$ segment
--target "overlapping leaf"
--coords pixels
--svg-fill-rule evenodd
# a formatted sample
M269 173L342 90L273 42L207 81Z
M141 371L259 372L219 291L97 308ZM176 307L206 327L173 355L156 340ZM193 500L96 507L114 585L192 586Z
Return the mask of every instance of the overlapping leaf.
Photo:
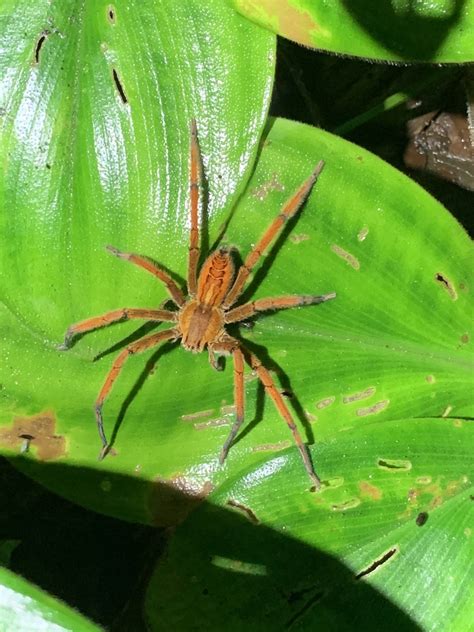
M250 19L280 35L304 45L337 53L388 61L468 62L473 60L474 16L474 3L470 0L458 0L448 3L443 0L434 0L428 3L423 0L383 0L375 3L370 0L333 0L329 2L310 0L228 0L235 8Z

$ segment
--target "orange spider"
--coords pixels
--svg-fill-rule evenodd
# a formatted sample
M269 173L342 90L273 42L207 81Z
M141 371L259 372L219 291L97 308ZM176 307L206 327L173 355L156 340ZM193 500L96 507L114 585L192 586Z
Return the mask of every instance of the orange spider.
M191 222L187 282L188 298L166 272L144 256L122 252L112 247L106 247L115 256L125 259L146 270L163 282L177 310L123 308L76 323L67 330L61 349L69 349L74 336L111 324L132 319L143 319L149 321L162 321L174 323L173 327L142 338L126 346L116 358L95 403L95 411L99 434L103 444L100 459L107 454L109 447L103 428L102 407L127 358L133 354L142 352L168 340L181 340L182 347L194 353L208 350L210 363L214 369L220 369L214 354L232 354L234 367L234 396L236 411L236 419L221 451L219 461L223 463L244 419L244 360L255 370L264 387L274 402L278 411L291 431L307 472L316 490L322 484L313 467L308 449L302 440L291 414L269 372L257 357L238 340L226 332L225 325L242 321L261 311L275 310L320 303L336 297L335 293L318 296L288 296L261 299L235 307L251 272L264 252L289 219L300 209L309 195L325 163L321 160L312 173L287 202L248 256L236 274L229 249L220 248L209 255L197 275L200 254L198 217L199 193L202 176L202 163L195 120L191 124L190 165L190 200Z

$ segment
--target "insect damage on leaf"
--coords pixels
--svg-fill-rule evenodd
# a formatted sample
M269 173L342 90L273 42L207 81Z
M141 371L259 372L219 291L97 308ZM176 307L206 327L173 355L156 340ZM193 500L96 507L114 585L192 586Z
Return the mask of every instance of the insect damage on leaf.
M15 417L11 426L0 429L0 445L22 452L30 451L30 448L35 453L38 459L44 461L57 459L64 455L66 450L66 441L64 436L56 435L55 432L56 420L52 411L46 411L30 417Z

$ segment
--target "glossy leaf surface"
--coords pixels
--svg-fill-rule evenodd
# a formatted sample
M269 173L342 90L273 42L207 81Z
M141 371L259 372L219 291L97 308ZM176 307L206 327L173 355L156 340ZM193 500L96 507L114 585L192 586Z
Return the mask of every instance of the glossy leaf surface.
M452 217L417 185L372 155L328 133L284 120L276 120L267 134L255 174L231 217L223 238L245 255L279 208L322 156L327 164L302 214L257 272L246 296L272 296L298 292L304 294L337 291L337 298L329 303L272 314L257 320L252 328L241 328L241 334L274 371L308 441L317 440L312 455L321 478L329 477L321 441L341 441L346 433L391 420L433 416L449 419L472 415L470 391L472 387L470 241ZM104 409L108 435L116 425L115 455L96 463L99 445L91 408L111 361L110 355L93 364L91 359L136 329L130 322L86 337L65 355L33 334L5 309L6 353L13 368L13 378L6 377L3 439L44 427L44 437L32 442L25 469L57 491L83 504L130 519L166 523L176 521L178 513L160 483L169 481L182 492L204 495L227 480L234 480L272 455L291 446L291 435L249 371L246 383L247 425L221 468L218 453L233 421L231 371L212 372L205 354L193 355L181 348L165 349L150 357L131 357ZM123 302L130 305L134 292L149 288L156 293L156 305L166 296L160 286L116 260L112 280L120 280ZM35 457L97 468L97 478L81 481L73 471L60 477L45 474L46 468L34 469ZM81 316L119 306L113 284L103 288L101 308L83 296ZM308 490L308 479L297 457L292 463L300 490ZM229 214L225 209L209 223L212 236ZM390 440L410 441L411 423L405 423L403 438L388 430ZM114 473L131 476L129 486L114 485ZM88 264L101 271L101 256L89 256ZM62 316L65 328L70 320L67 302ZM17 454L26 441L16 438L13 447ZM183 266L182 254L176 253L177 266ZM341 463L340 477L348 475ZM293 446L287 454L298 454Z
M30 632L34 630L44 630L48 632L60 632L72 630L76 632L99 632L100 628L74 610L68 607L60 601L55 599L26 580L4 568L0 566L0 629L5 630L15 630L15 632Z
M216 631L224 619L230 630L246 629L363 630L462 630L470 627L470 607L474 594L469 574L472 556L472 431L467 422L436 419L407 419L375 422L363 428L356 428L325 442L320 451L326 465L328 478L321 494L309 494L299 488L294 452L287 451L247 470L238 480L230 481L209 499L217 506L202 506L176 533L149 586L146 610L153 631L175 628Z
M304 45L331 52L373 59L391 61L468 62L473 60L474 18L474 2L470 0L456 0L449 2L442 0L415 0L408 2L404 0L385 0L374 2L370 0L332 0L328 2L317 0L228 0L237 10L247 17L277 34Z
M275 37L247 21L219 0L207 2L87 2L82 4L8 1L2 4L0 19L0 91L2 176L0 182L1 233L2 365L2 423L10 426L15 415L30 416L40 413L39 424L18 433L36 437L30 449L42 460L67 455L71 462L95 462L98 448L90 408L110 357L101 362L94 379L94 340L85 340L67 357L56 352L68 324L116 305L158 305L166 294L153 279L111 257L103 248L108 244L149 254L172 268L178 276L184 274L188 225L188 155L190 119L196 116L208 180L207 205L209 220L229 210L249 176L267 111L273 79ZM17 452L28 439L7 433L3 443ZM94 339L105 347L125 334L119 330ZM38 443L48 444L44 453Z

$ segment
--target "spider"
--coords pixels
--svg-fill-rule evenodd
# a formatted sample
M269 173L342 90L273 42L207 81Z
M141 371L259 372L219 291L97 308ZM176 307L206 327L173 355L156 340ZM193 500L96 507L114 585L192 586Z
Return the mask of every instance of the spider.
M209 254L198 272L198 266L200 257L198 212L202 179L202 160L198 140L196 123L193 119L190 128L190 216L191 222L187 278L187 298L170 275L149 259L138 254L122 252L108 245L107 250L118 258L127 260L149 272L163 283L175 306L175 310L157 309L122 308L70 325L60 348L65 350L71 347L74 337L108 325L132 319L171 322L172 327L141 338L125 347L115 359L95 402L95 414L99 433L103 446L99 459L104 458L110 448L104 431L102 409L105 401L127 358L131 355L143 352L168 340L179 341L186 350L196 353L207 349L211 367L221 370L215 355L232 355L234 372L234 397L236 418L220 453L219 462L223 463L244 420L244 361L254 370L292 434L312 484L312 490L320 489L321 483L314 469L308 449L302 439L291 414L269 371L253 352L226 331L226 324L241 322L263 311L276 310L321 303L334 298L336 293L314 296L299 295L260 299L236 306L254 267L287 222L304 205L325 163L320 161L311 174L290 198L259 240L236 273L230 249L221 247Z

